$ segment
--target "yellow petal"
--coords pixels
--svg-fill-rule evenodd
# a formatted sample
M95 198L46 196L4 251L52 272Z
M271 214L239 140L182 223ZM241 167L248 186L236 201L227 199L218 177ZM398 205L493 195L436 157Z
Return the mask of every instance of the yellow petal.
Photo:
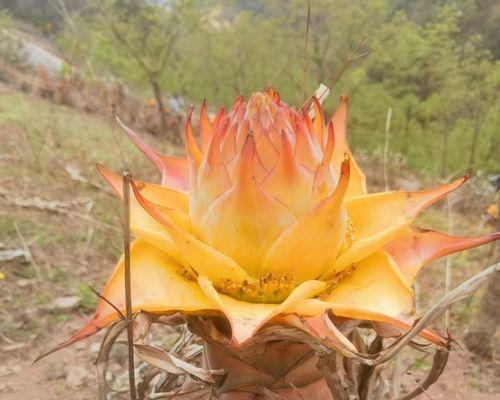
M466 178L461 178L449 184L441 185L437 187L416 192L405 192L401 191L377 193L348 199L345 203L348 215L351 220L354 231L354 240L350 247L335 260L330 271L324 274L324 278L333 270L338 272L367 256L390 241L406 228L421 211L443 197L448 193L454 190L464 182Z
M355 308L360 308L396 317L400 316L411 311L413 302L413 293L411 289L404 280L395 262L383 251L379 250L363 260L358 262L354 266L355 270L348 276L340 281L337 287L335 287L329 295L322 298L326 302L349 305Z
M359 167L350 150L347 139L347 96L341 96L339 105L332 118L335 135L335 145L332 160L332 165L335 169L338 176L341 163L347 153L351 160L351 176L348 189L347 188L346 198L356 196L360 196L367 193L365 176Z
M300 315L309 316L315 316L327 309L332 309L335 315L350 318L365 319L377 321L385 321L386 317L397 318L403 317L412 311L413 299L412 291L406 284L393 260L383 251L379 251L355 265L355 269L351 274L340 281L337 286L333 288L329 294L324 295L319 299L310 299L300 303L293 311Z
M206 298L196 282L187 280L181 274L183 267L167 254L143 240L135 240L131 246L131 280L132 308L134 312L143 311L163 314L177 311L186 312L195 312L213 309L212 303ZM94 314L84 327L79 330L53 351L85 338L95 333L115 320L119 318L116 311L105 301L100 299ZM124 259L122 256L101 294L124 314L125 312L124 277Z
M253 137L249 136L242 150L242 157L239 178L235 186L217 199L205 212L200 229L200 235L205 243L232 258L250 274L256 276L259 271L262 257L265 251L283 231L295 222L295 218L286 207L273 198L263 190L257 182L253 173L253 162L255 155L255 145Z
M262 182L262 186L266 191L282 203L295 215L303 215L307 210L309 205L313 179L313 173L298 162L291 144L284 130L281 135L281 154L276 157L279 161Z
M314 279L321 275L334 259L344 239L346 223L346 214L342 202L349 180L349 160L344 160L339 183L334 193L322 201L309 213L300 218L297 222L281 234L265 254L263 259L261 276L271 271L280 276L286 271L299 283L309 279Z
M325 282L317 281L308 281L303 283L296 288L282 304L275 304L251 303L237 300L231 297L218 293L215 289L208 277L200 276L198 280L201 289L207 298L209 298L214 306L225 314L229 321L232 329L232 344L235 346L241 345L255 334L259 328L275 316L281 313L287 313L291 309L295 308L303 300L319 294L325 290L326 286Z
M176 245L183 259L187 265L201 275L206 275L212 280L217 283L223 279L229 279L235 281L240 281L251 278L234 260L202 242L192 235L176 226L170 221L166 220L159 212L156 206L143 197L132 181L132 189L137 200L150 216L163 226L166 232L165 236L169 237Z

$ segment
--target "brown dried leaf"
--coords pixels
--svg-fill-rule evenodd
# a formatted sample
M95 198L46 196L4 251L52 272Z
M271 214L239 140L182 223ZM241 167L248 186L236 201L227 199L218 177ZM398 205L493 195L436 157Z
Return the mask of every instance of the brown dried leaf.
M137 356L143 361L172 374L179 375L187 374L196 380L215 385L219 385L225 376L225 371L221 370L206 370L190 364L158 348L147 345L135 344L134 346Z

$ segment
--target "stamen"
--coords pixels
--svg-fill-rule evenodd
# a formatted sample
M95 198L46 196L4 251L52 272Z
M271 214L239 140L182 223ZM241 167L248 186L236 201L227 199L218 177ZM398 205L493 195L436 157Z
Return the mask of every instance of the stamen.
M346 242L349 248L355 241L356 239L356 228L354 227L352 219L348 216L347 223L346 235L345 236Z
M340 272L336 273L335 272L326 280L327 286L325 290L319 297L322 301L323 300L332 293L335 288L339 285L341 281L349 276L354 272L356 268L354 264L351 264L350 266Z
M277 275L269 271L266 275L252 280L245 280L242 282L237 282L227 279L222 282L218 287L221 292L240 300L258 303L280 303L285 300L296 286L295 278L290 272L286 272L282 275Z

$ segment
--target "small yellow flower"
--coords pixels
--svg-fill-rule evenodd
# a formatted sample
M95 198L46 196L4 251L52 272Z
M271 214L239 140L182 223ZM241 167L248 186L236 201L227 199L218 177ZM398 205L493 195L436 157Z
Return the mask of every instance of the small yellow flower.
M492 218L497 219L498 219L499 215L499 211L498 206L497 204L490 204L487 209L487 214L491 216Z

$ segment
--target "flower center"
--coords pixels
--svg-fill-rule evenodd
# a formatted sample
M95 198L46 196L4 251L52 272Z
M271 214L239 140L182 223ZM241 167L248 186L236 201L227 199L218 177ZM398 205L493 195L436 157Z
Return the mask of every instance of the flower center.
M287 272L280 276L269 272L264 276L259 278L255 278L251 280L245 280L241 282L235 282L228 279L224 280L218 285L218 289L223 293L240 300L256 303L280 303L285 300L296 286L295 277Z

